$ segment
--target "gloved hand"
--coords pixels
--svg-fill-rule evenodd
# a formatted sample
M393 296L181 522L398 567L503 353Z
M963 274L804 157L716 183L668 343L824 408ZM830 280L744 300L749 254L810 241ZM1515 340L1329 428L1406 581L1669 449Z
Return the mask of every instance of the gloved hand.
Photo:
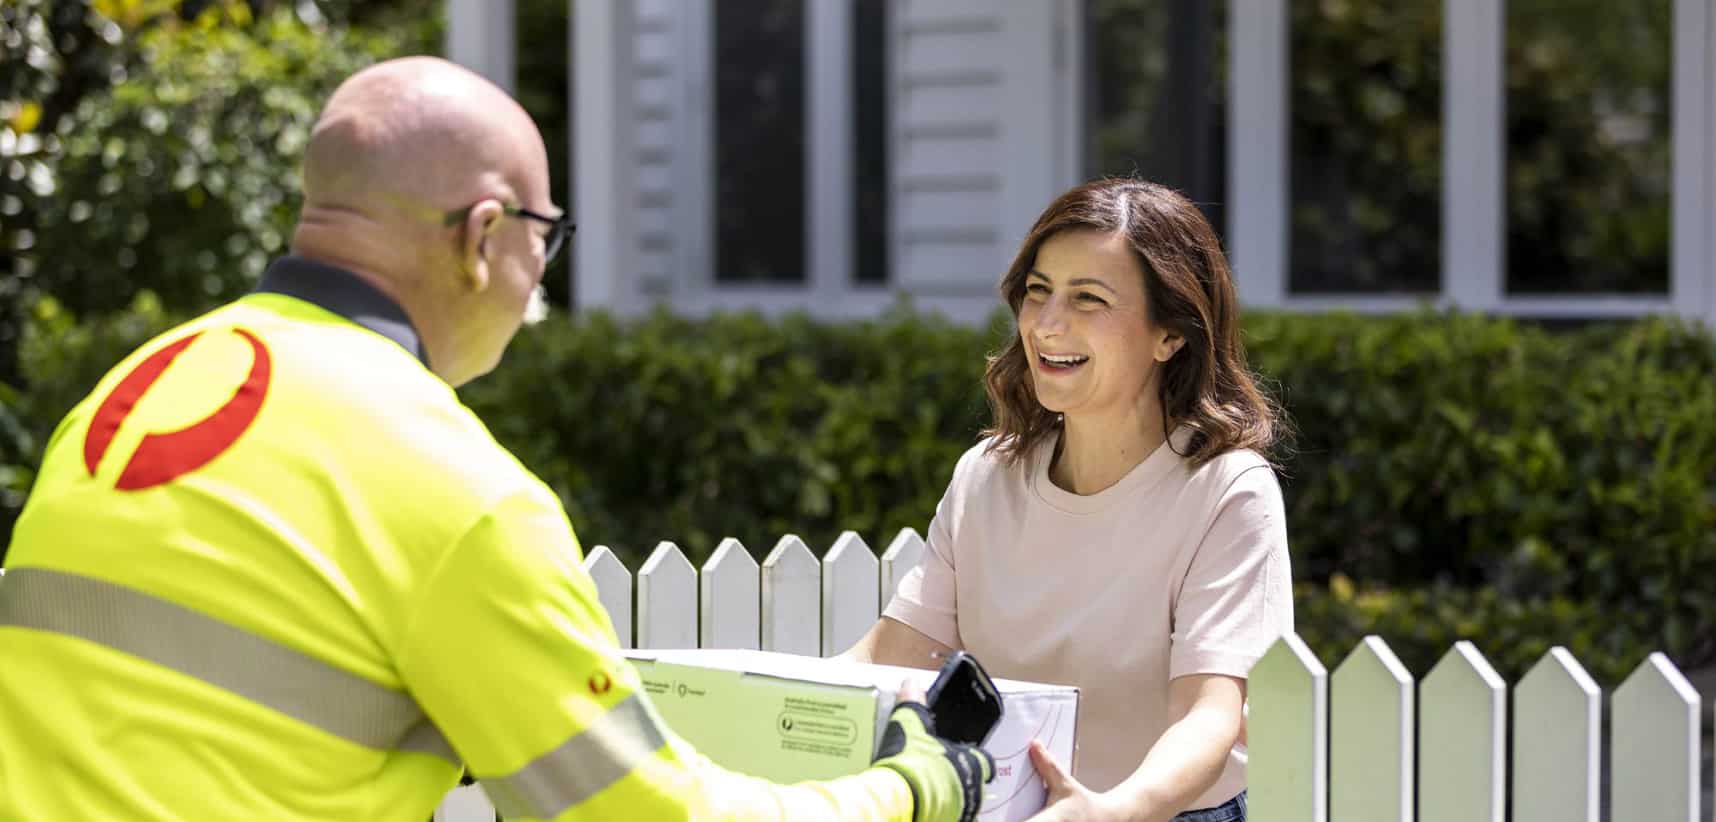
M991 755L977 746L949 742L934 736L933 719L923 702L901 701L891 713L874 765L893 769L905 779L914 795L914 822L970 822L976 818L982 799L982 786L994 779L995 765Z

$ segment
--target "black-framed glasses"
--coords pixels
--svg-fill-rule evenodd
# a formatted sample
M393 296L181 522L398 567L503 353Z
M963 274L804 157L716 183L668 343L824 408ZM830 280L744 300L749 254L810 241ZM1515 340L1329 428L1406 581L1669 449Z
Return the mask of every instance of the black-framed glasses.
M507 204L503 206L503 213L509 216L520 217L544 223L550 226L549 234L545 238L544 266L552 264L577 228L569 213L564 213L558 218L545 215L522 207ZM465 217L474 205L449 212L444 220L447 225L455 225Z

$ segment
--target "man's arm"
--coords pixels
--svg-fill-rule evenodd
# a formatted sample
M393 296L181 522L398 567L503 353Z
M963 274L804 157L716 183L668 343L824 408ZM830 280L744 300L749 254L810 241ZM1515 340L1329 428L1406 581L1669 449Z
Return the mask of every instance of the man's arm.
M728 772L714 765L666 728L642 689L639 675L621 653L607 614L600 609L594 584L580 566L577 544L558 502L543 489L505 499L474 524L426 582L416 611L405 626L397 660L408 687L507 819L574 820L620 818L783 820L805 818L878 820L957 819L961 809L956 769L952 761L924 756L924 744L942 744L920 729L904 729L916 744L908 756L839 780L782 786ZM914 795L927 803L914 814Z

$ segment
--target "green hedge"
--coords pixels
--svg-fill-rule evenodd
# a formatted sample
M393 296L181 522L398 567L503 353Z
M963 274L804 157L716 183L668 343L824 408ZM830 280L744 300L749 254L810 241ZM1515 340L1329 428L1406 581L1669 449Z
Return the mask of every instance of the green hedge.
M1472 638L1516 675L1550 640L1588 651L1599 676L1615 676L1654 647L1670 651L1686 666L1716 662L1716 531L1716 350L1709 335L1671 320L1599 324L1561 333L1474 316L1423 315L1382 319L1271 317L1251 325L1255 367L1276 379L1302 435L1286 483L1296 576L1323 583L1341 572L1379 590L1368 610L1308 601L1300 624L1325 655L1348 647L1359 625L1401 642L1423 637L1410 661L1429 664L1429 647L1445 651L1449 637ZM1536 638L1521 645L1510 638L1518 629Z
M1508 596L1491 587L1464 589L1442 584L1402 589L1360 588L1342 574L1336 574L1327 585L1303 583L1295 587L1296 630L1330 670L1338 666L1366 635L1381 635L1407 668L1421 678L1460 640L1471 641L1509 682L1515 682L1553 646L1565 646L1606 689L1619 684L1652 651L1672 647L1653 614L1642 608L1611 608L1599 603L1558 596L1529 598ZM1677 654L1683 664L1697 665L1694 653L1683 651Z
M662 539L674 540L699 560L725 536L738 537L755 552L766 551L780 534L792 531L825 548L842 529L855 529L872 541L910 524L922 530L957 460L988 419L980 385L985 335L898 313L878 321L832 325L796 318L773 322L746 315L700 323L661 315L624 328L605 316L524 335L496 377L475 382L464 394L497 434L562 494L586 544L607 543L627 559L640 557Z
M1471 638L1515 675L1550 643L1565 643L1607 678L1659 647L1688 667L1716 662L1716 657L1716 413L1716 340L1670 319L1597 324L1565 332L1465 314L1422 313L1389 317L1252 315L1246 329L1253 365L1288 408L1298 436L1281 455L1303 634L1331 665L1365 632L1384 632L1420 674L1457 638ZM761 554L784 532L798 533L819 550L848 528L877 543L906 525L923 529L957 459L988 419L980 388L981 363L1007 326L965 329L902 308L875 321L842 323L732 315L697 321L663 315L623 323L599 314L524 331L500 370L462 392L500 438L560 493L586 545L609 544L633 565L660 539L673 539L698 560L729 535ZM34 455L59 416L115 358L171 319L147 296L128 313L97 323L78 324L48 301L38 307L23 351L32 391L0 401L0 490L28 479Z

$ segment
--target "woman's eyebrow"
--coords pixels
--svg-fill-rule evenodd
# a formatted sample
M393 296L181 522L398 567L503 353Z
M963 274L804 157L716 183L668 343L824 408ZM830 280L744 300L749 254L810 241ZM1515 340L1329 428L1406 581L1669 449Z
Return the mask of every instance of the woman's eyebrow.
M1071 286L1077 286L1092 285L1099 286L1114 293L1115 289L1102 279L1090 277L1081 277L1070 280L1066 285ZM1033 269L1028 273L1027 278L1039 278L1052 283L1052 278L1040 271Z
M1073 279L1068 282L1068 286L1074 287L1079 286L1097 286L1116 294L1119 293L1105 281L1099 278L1087 277L1082 277Z

